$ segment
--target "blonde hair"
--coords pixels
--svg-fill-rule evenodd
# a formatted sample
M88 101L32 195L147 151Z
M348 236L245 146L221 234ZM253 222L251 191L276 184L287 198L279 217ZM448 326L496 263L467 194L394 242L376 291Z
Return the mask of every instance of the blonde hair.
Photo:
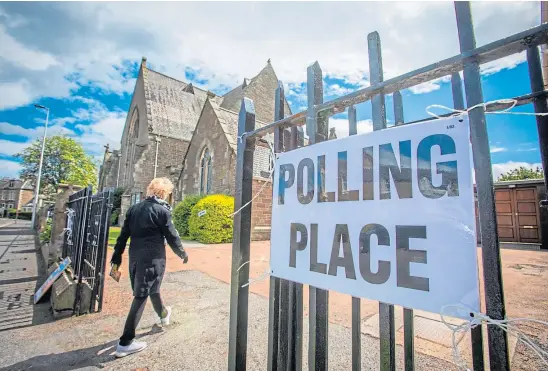
M168 178L163 177L161 178L156 178L151 181L147 188L147 192L146 196L148 197L155 196L161 199L166 200L168 196L172 193L174 187L172 183Z

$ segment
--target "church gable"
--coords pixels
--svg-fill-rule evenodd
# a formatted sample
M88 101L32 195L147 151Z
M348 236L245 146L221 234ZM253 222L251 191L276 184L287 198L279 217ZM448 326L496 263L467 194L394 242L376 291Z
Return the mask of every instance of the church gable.
M223 96L221 107L234 112L239 112L242 99L244 96L253 100L256 112L257 120L269 123L274 121L274 114L275 92L278 85L278 79L270 62L267 65L257 76L251 79L244 79L243 84L237 87ZM286 117L291 115L291 110L286 99L284 112Z
M222 193L233 194L236 162L236 155L238 140L238 113L227 110L208 100L205 104L185 158L179 182L179 187L181 195L205 193ZM257 146L254 155L254 177L268 178L271 170L271 152L269 147ZM211 156L211 162L204 161L204 156ZM256 126L260 127L266 124L257 120ZM271 143L273 138L269 134L266 139ZM203 167L207 165L212 167L208 170Z

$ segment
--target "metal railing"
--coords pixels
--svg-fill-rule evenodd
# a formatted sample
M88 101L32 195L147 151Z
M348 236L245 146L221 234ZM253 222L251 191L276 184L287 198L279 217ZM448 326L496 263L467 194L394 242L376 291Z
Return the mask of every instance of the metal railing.
M87 312L94 312L102 310L103 293L109 230L112 205L112 194L110 190L92 195L92 187L88 187L70 196L67 206L67 230L65 234L63 249L63 258L70 256L73 276L78 285L74 306L74 313L78 315ZM82 284L88 285L91 290L91 299L89 303L82 303Z
M357 131L355 105L371 100L373 130L387 130L385 95L392 93L396 125L405 125L401 90L449 75L451 79L454 109L478 106L468 112L478 195L484 281L486 313L491 319L500 320L506 317L494 196L492 170L484 107L479 65L526 51L532 94L517 98L518 105L533 103L536 113L547 112L546 92L544 91L538 46L548 42L548 24L539 25L528 30L477 48L475 40L469 2L455 2L455 6L461 54L385 81L383 75L380 37L377 31L368 35L369 65L371 86L327 102L323 102L323 80L321 68L317 62L308 68L307 86L308 94L308 110L284 118L284 92L281 82L276 92L275 122L259 128L255 128L255 113L252 100L244 98L239 117L236 177L235 211L252 200L253 153L257 141L269 133L275 133L275 152L286 152L304 145L298 127L306 125L310 146L328 139L328 117L348 110L350 135L355 135ZM303 288L301 284L270 277L268 342L268 370L302 370L303 306ZM235 215L232 262L228 370L245 370L247 353L248 297L249 264L243 264L250 259L251 207L247 207ZM310 370L328 370L328 291L310 287L308 366ZM379 303L380 370L395 370L395 344L394 305ZM491 326L487 329L489 363L492 370L510 370L507 336L501 328ZM352 370L361 370L361 311L359 298L352 298ZM413 310L404 308L404 357L406 370L414 370L414 337ZM472 353L473 369L477 371L485 369L482 330L481 326L472 329ZM548 168L548 118L536 116L543 167ZM460 71L463 71L466 103L463 97ZM500 105L486 109L501 109Z

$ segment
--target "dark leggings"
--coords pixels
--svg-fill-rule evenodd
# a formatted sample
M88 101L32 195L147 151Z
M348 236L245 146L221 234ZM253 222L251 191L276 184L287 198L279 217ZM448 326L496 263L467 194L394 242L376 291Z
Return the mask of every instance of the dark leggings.
M135 332L140 320L145 307L148 296L142 297L134 297L125 325L123 334L120 340L119 344L122 346L126 346L132 343L132 342L135 337ZM164 314L166 310L163 304L159 293L155 294L151 294L150 299L155 311L161 319L163 314Z

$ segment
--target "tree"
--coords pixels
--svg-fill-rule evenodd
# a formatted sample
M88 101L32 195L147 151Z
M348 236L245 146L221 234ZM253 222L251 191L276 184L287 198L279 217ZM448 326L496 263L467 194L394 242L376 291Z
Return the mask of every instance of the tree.
M498 181L524 180L527 179L541 179L544 177L542 169L538 167L534 169L521 166L521 167L511 170L506 173L501 175L498 179Z
M56 193L59 184L70 184L84 186L91 185L95 187L97 184L97 165L94 160L90 155L86 154L82 146L73 139L62 135L47 137L44 152L40 190L46 198ZM35 183L38 176L42 141L38 139L29 146L15 156L22 160L22 169L19 176L24 179L30 179Z

